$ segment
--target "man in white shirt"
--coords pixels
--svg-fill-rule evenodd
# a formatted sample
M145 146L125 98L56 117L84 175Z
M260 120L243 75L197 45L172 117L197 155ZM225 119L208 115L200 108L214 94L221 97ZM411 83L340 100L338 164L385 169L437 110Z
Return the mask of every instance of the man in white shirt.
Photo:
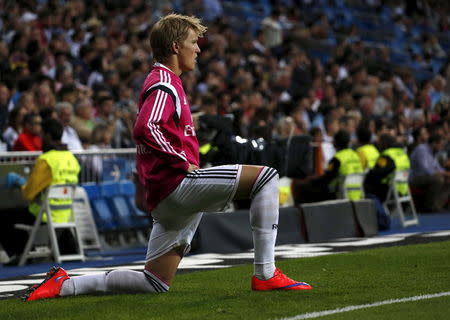
M261 29L263 30L264 38L264 43L266 47L273 48L277 47L281 45L283 41L283 31L282 26L279 20L281 14L279 9L274 9L271 14L262 20L261 25Z
M72 119L73 111L73 106L68 102L61 102L56 104L56 109L58 118L62 123L64 127L62 138L62 143L67 144L68 150L72 151L76 151L83 150L83 147L76 131L70 125Z
M334 136L339 129L339 122L337 118L333 115L328 115L324 121L324 126L322 146L324 157L324 168L327 168L329 162L334 156L336 152L334 145Z

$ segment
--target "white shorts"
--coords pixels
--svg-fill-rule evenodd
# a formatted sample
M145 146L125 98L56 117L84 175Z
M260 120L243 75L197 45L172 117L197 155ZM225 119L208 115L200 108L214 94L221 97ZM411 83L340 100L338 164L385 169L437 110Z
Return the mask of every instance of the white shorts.
M233 200L235 194L237 189L242 168L242 165L226 165L196 170L186 176L177 188L152 211L152 215L154 220L153 228L151 232L147 250L146 261L153 260L163 255L174 248L182 247L185 254L189 251L191 241L200 222L203 212L216 212L223 211L229 202Z

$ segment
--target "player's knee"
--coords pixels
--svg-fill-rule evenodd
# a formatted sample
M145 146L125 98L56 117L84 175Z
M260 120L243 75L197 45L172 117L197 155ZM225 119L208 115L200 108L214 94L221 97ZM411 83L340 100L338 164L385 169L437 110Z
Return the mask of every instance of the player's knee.
M279 192L279 175L276 169L269 167L264 167L259 176L252 190L251 194L251 198L253 198L259 193L266 190L271 194L278 196Z
M170 288L170 286L154 274L147 270L143 271L147 281L146 289L147 292L164 293L168 292Z

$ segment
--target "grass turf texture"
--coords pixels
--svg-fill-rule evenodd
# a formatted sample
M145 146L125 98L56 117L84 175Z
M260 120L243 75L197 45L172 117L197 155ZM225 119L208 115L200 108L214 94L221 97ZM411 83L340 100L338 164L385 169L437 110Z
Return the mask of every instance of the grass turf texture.
M289 277L308 282L315 287L310 291L251 292L250 287L250 278L253 268L249 265L224 269L178 275L169 293L160 295L154 294L93 296L83 296L39 301L25 303L17 299L0 301L0 319L140 319L274 319L294 316L300 314L340 308L351 305L367 304L379 301L450 291L450 241L376 249L317 257L279 261L277 264ZM395 304L347 312L323 317L325 319L440 319L447 319L450 308L450 296L425 300Z

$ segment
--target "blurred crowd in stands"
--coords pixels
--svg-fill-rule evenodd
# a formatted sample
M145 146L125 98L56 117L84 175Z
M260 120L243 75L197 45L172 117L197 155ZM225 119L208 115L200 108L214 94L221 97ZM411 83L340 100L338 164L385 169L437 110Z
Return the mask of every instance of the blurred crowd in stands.
M268 143L291 136L312 134L323 146L323 168L334 155L333 136L340 129L347 130L356 149L358 127L368 128L371 133L370 141L376 145L378 136L384 133L392 134L398 143L411 151L431 135L438 134L444 138L446 147L438 156L445 168L448 153L450 109L450 17L449 6L440 1L372 0L331 0L229 1L207 0L179 1L113 0L25 0L0 2L0 127L3 150L40 150L39 127L42 120L49 117L60 119L66 128L63 138L71 150L133 147L132 130L137 108L136 103L140 88L153 62L149 42L149 31L158 17L170 12L197 15L209 26L206 36L199 41L201 52L196 70L182 76L193 114L198 121L200 143L214 146L217 139L263 139Z

